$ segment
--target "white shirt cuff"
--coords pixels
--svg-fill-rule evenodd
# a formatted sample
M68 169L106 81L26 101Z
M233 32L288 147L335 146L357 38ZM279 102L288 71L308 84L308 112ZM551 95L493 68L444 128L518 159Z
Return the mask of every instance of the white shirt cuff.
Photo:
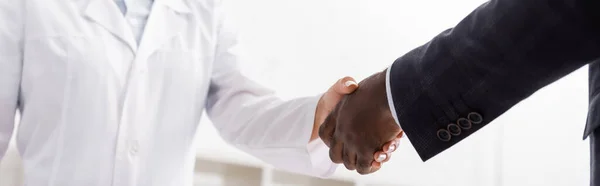
M392 68L391 64L387 69L386 72L386 89L388 105L390 109L392 116L393 117L395 122L400 126L400 129L402 129L400 125L400 123L398 119L395 107L393 100L392 93L390 85L390 72Z
M311 169L308 173L313 176L324 178L329 177L336 171L338 165L332 162L329 156L329 147L319 138L318 138L308 143L306 150L310 158ZM312 98L315 99L311 103L312 105L308 107L307 113L308 113L306 118L310 121L305 124L308 125L313 126L315 118L316 110L318 103L322 96L322 93ZM312 130L308 131L307 132L309 138L311 136Z
M289 139L295 139L293 143L298 145L282 147L251 149L244 149L248 152L281 170L307 175L311 176L324 178L329 177L335 173L338 165L331 161L329 155L329 149L320 138L314 140L309 142L313 128L316 108L321 95L308 98L301 98L304 109L300 112L296 121L290 121L290 129L287 134Z
M311 160L312 166L312 171L313 175L318 177L325 178L332 176L335 172L338 166L338 165L332 162L329 156L329 149L320 138L309 143L307 149Z

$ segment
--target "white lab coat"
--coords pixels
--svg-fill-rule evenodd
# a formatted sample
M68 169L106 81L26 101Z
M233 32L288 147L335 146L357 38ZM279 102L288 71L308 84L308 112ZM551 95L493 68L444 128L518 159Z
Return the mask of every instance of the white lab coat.
M16 109L21 111L21 121L16 136L18 148L23 160L26 186L191 186L195 157L194 145L196 130L204 108L223 138L231 144L279 168L310 175L328 176L336 167L329 159L326 146L319 140L307 147L313 124L315 109L319 96L283 101L274 96L271 91L251 81L240 72L236 64L243 61L237 54L238 46L233 29L229 28L223 13L220 0L156 0L139 48L121 13L112 0L0 0L0 157L6 150L12 131Z

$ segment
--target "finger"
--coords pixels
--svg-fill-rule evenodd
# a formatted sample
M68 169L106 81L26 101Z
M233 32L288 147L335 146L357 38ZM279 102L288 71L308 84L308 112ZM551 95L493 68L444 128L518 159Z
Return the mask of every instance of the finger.
M374 155L373 160L376 162L387 162L387 159L388 161L390 157L392 152L394 152L397 148L397 146L399 142L397 139L386 143L385 143L381 151L377 151Z
M377 170L378 170L378 168L372 166L373 158L373 156L371 155L367 155L357 154L357 158L356 169L358 173L362 175L371 173Z
M379 162L375 162L375 160L371 165L371 170L370 174L371 173L375 172L381 169L382 165L383 164Z
M387 158L388 160L389 153L384 152L380 151L379 151L375 153L373 157L373 161L378 162L384 162Z
M337 82L334 87L334 91L340 95L340 100L343 95L351 93L355 91L358 87L358 85L354 79L354 78L347 76L337 81L339 82Z
M358 85L354 79L354 78L348 76L338 80L335 84L328 89L326 94L325 95L326 99L327 99L333 102L338 102L342 99L344 95L349 94L355 91L358 87Z
M402 138L404 134L403 131L400 131L398 135L397 134L397 139L398 139Z
M344 148L343 153L343 157L342 155L343 161L343 162L345 166L348 170L355 170L356 168L356 157L357 159L356 153L355 153L347 148Z
M385 160L382 160L384 161L380 163L384 163L387 162L391 159L392 155L391 153L386 153L387 155Z
M399 146L402 135L402 132L400 132L395 139L384 144L381 151L378 152L384 152L390 154L396 151L398 147ZM375 157L377 157L376 155Z
M323 123L319 128L319 136L326 145L330 148L332 147L331 142L332 144L333 135L335 131L336 123L336 119L332 112L326 118Z
M332 146L329 151L329 155L332 162L338 164L343 163L343 156L342 158L343 150L343 143L339 142L333 138L332 141Z
M380 168L382 165L382 163L380 162L373 161L371 165L373 168Z
M399 141L400 140L396 139L394 140L393 140L389 142L385 143L382 149L383 152L391 153L395 151L397 149Z

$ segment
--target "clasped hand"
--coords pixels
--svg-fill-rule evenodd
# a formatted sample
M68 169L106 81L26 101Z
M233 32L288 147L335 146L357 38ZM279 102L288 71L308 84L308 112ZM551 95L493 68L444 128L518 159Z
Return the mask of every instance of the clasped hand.
M360 82L357 89L352 93L345 96L325 119L318 132L320 137L330 149L330 157L333 162L339 164L343 163L348 170L355 170L360 174L367 174L372 173L380 169L381 163L385 162L390 158L391 154L397 147L399 140L402 135L402 131L398 125L394 120L387 101L385 77L385 71L373 75Z

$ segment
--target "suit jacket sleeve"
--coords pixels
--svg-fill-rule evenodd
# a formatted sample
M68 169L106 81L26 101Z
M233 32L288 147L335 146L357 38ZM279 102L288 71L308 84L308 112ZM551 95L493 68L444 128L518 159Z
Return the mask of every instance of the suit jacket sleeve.
M541 88L600 57L600 1L584 0L492 0L480 6L453 28L443 32L424 45L413 50L396 60L388 70L388 98L394 116L424 162L477 131L509 109Z

